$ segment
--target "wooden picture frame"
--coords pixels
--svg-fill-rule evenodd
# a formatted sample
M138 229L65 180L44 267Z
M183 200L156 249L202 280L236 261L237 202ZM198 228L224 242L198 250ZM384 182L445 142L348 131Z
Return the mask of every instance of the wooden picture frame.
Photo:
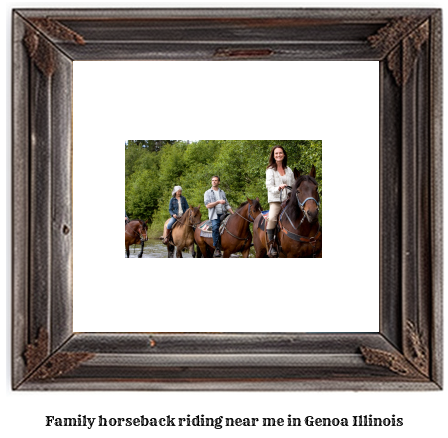
M13 11L13 350L12 388L23 390L436 390L442 388L442 65L441 9L91 9L21 9ZM72 61L77 60L135 60L152 60L277 61L288 60L379 60L380 92L380 329L378 333L72 333ZM356 243L356 235L345 237Z

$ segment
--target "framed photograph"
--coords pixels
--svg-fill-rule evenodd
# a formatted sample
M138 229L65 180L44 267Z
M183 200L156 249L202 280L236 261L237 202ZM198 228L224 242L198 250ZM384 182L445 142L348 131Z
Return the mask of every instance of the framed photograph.
M442 389L442 63L441 10L433 9L17 9L13 17L13 388L23 390L434 390ZM146 329L123 327L118 330L78 328L74 321L74 307L91 307L99 320L103 312L94 306L94 299L107 300L101 287L102 276L86 275L78 261L84 257L94 267L96 258L75 249L80 215L86 210L75 195L81 177L75 173L81 143L92 155L97 171L108 164L99 145L82 142L73 124L88 108L80 111L74 61L91 61L108 67L108 62L134 61L135 70L158 69L169 61L171 71L192 62L230 70L239 65L257 67L260 76L282 64L284 71L294 71L294 62L347 64L356 68L357 61L374 61L377 66L379 117L369 123L378 127L378 146L372 146L379 165L359 167L373 172L379 200L363 206L359 195L337 196L326 190L326 240L335 239L349 254L339 289L363 268L370 283L358 287L378 289L379 330L303 329L294 316L294 306L274 299L267 302L270 310L254 308L254 300L244 301L244 290L263 283L258 265L250 264L255 279L234 288L234 299L222 299L196 312L191 304L211 299L205 294L168 297L189 320L202 320L203 326L176 324L170 307L157 299L164 294L156 291L148 308L134 302L136 320L139 306L147 310ZM330 232L332 198L337 212L372 209L373 226L357 222L338 234ZM212 325L219 314L248 323L225 331ZM366 234L378 243L378 257L366 262ZM333 307L336 319L343 320L351 310L362 318L362 309L355 312L349 303ZM99 220L91 239L97 246L107 235L107 226ZM200 260L171 261L184 273ZM289 325L261 324L281 312ZM181 138L230 138L184 131ZM128 86L116 82L109 87L109 96ZM294 107L277 111L280 119L294 114ZM192 87L197 93L220 92L218 88ZM277 260L264 260L262 271L274 266ZM332 275L323 264L320 272L310 277ZM123 190L113 212L123 209ZM361 261L351 274L351 258ZM171 122L180 120L174 112L165 118ZM129 111L148 102L131 102ZM85 301L79 302L81 290L88 293ZM97 183L92 194L102 190ZM117 251L122 258L122 242ZM101 75L107 81L107 69ZM259 87L258 95L267 91Z
M181 258L185 257L202 258L267 258L267 243L274 240L274 226L278 223L282 225L284 232L279 231L274 243L269 244L269 251L275 251L274 257L305 258L322 258L322 203L320 193L322 189L322 140L316 140L139 140L126 140L125 145L125 242L127 258ZM282 215L281 205L291 198L291 193L294 201ZM280 208L276 216L269 212L270 201ZM266 240L266 232L270 220L271 239ZM130 251L131 245L140 245L139 251ZM194 117L202 119L202 115Z

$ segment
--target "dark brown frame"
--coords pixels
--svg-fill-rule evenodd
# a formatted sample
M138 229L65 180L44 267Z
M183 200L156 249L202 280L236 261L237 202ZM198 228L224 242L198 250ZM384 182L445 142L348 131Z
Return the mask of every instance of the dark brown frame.
M78 389L201 390L429 390L442 388L442 64L441 9L169 9L49 10L14 10L13 15L13 357L12 388L26 390ZM294 60L379 60L380 92L380 331L376 333L226 333L216 334L194 333L72 333L72 189L71 184L72 122L72 61L108 59L249 61L253 59L271 61Z

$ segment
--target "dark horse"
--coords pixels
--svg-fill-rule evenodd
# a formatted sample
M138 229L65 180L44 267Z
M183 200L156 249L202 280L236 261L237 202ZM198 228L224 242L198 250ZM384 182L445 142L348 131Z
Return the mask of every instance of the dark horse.
M279 247L279 256L289 258L322 257L322 233L320 225L318 221L319 201L318 185L315 179L315 167L313 166L309 175L301 175L298 173L294 184L291 191L290 197L285 207L283 207L278 220L277 236ZM266 232L259 228L262 217L261 215L254 224L254 245L257 258L266 257L267 255Z
M141 245L141 250L137 258L142 258L144 246L144 241L148 241L147 234L147 225L145 221L139 220L133 220L125 225L125 237L126 257L129 258L129 245L140 243Z
M247 198L247 201L240 205L233 215L230 216L225 226L224 232L221 236L221 248L224 258L229 258L232 253L241 252L244 258L248 258L251 245L252 237L249 226L261 213L262 209L258 197L254 200ZM212 237L204 237L200 235L201 231L198 226L194 235L197 246L198 258L202 256L209 258L213 257L213 251L214 249Z

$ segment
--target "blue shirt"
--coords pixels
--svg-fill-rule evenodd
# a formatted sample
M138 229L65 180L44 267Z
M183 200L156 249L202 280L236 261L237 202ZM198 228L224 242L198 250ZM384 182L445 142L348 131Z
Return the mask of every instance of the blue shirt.
M179 208L179 204L177 199L176 197L172 197L170 201L169 208L169 213L173 218L174 214L178 215ZM184 213L188 210L189 206L187 202L185 197L181 196L181 203L182 209Z

